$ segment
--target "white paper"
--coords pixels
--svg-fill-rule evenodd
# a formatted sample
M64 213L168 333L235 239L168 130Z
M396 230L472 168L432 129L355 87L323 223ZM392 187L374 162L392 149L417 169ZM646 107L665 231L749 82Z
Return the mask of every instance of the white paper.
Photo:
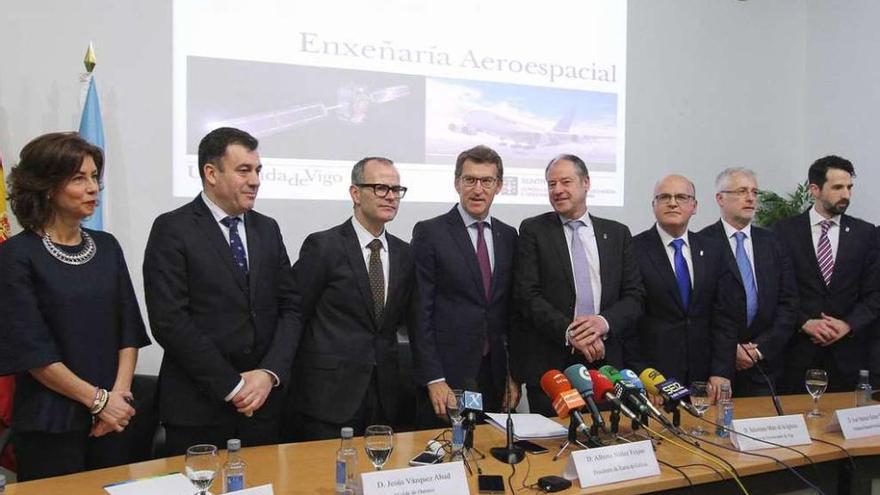
M742 419L733 419L731 431L731 442L741 451L746 451L775 448L776 446L760 440L766 440L775 444L786 446L806 445L812 442L802 414L792 414L792 415ZM755 438L749 438L737 433L743 433Z
M272 484L267 484L259 486L231 492L227 492L227 495L274 495L273 486Z
M572 452L563 475L568 480L578 479L582 488L659 475L660 471L651 440L576 451Z
M459 462L445 463L399 469L367 472L361 475L363 495L469 495L469 487L463 463Z
M880 405L867 406L837 410L832 418L831 422L826 429L828 431L842 431L844 438L848 440L867 437L871 436L880 435Z
M195 490L194 485L183 474L177 473L167 475L128 481L113 485L104 486L105 491L111 495L153 495L157 494L170 495L192 495ZM219 481L219 477L215 480L215 484Z
M568 432L567 428L554 421L539 414L530 413L528 414L512 414L514 429L514 434L517 439L529 440L534 439L559 438L567 436ZM501 430L506 432L507 414L503 413L486 413L489 424Z

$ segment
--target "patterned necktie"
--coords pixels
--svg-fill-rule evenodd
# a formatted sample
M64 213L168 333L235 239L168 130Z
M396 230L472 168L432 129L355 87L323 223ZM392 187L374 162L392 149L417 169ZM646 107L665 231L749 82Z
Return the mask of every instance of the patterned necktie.
M684 244L684 239L675 239L669 244L675 249L674 258L675 275L678 288L685 311L688 310L691 291L691 280L688 266L682 251L682 247Z
M477 236L477 241L476 252L480 270L481 272L484 291L487 300L489 300L491 292L491 276L492 278L491 265L488 250L484 235L486 222L476 222L478 235Z
M238 225L241 220L240 218L227 216L221 220L221 223L229 229L229 244L234 261L241 271L246 275L248 274L248 263L247 258L241 238L238 231Z
M385 291L384 284L384 276L380 252L383 243L378 239L373 239L367 246L370 250L368 276L373 299L373 308L374 314L377 320L381 320L384 308Z
M578 232L580 228L585 226L584 222L580 220L573 220L565 224L572 230L571 253L575 283L576 297L575 316L595 315L595 308L591 278L590 265L587 257L586 252Z
M834 261L832 253L830 241L828 237L828 231L834 222L830 220L823 220L820 224L821 232L817 247L817 258L821 273L826 286L830 286L832 276L834 267Z
M756 285L752 268L748 255L745 249L744 242L746 234L740 231L734 234L736 241L736 262L742 278L746 296L747 322L747 326L751 325L758 309L758 301Z

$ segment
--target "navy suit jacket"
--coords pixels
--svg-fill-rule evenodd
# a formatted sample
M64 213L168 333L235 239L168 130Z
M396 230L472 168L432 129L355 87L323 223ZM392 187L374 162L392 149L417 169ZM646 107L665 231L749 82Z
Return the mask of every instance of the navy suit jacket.
M380 402L386 418L394 422L398 408L399 371L397 330L407 324L411 314L410 298L415 291L412 253L409 244L386 232L389 258L389 278L385 304L381 320L375 319L367 269L354 227L349 219L342 224L325 231L310 234L302 245L299 258L292 268L297 289L302 295L303 332L294 362L293 388L290 399L296 411L327 422L340 424L350 420L361 406L375 369Z
M504 347L510 323L510 307L512 275L517 236L516 230L493 217L491 221L491 232L494 256L490 298L486 298L475 249L457 207L453 207L448 213L416 224L413 230L412 247L414 255L419 294L418 321L414 334L413 350L417 383L422 384L443 377L452 388L472 388L476 386L484 347L484 340L488 337L494 381L498 385L504 385L506 372Z
M627 343L627 362L637 373L646 367L653 367L665 375L685 381L705 380L710 376L734 377L737 329L731 318L732 312L723 305L723 299L717 297L719 288L730 287L732 275L722 264L721 253L716 244L707 242L698 234L689 231L688 236L693 266L691 276L693 284L689 305L685 311L674 273L657 229L653 226L633 238L633 247L646 291L645 309Z
M733 275L739 290L725 295L735 308L739 343L756 343L763 357L762 365L767 373L778 378L784 361L784 349L795 332L795 324L798 305L797 288L792 262L783 244L772 231L751 224L751 238L754 257L753 261L758 298L758 309L751 325L747 325L746 300L742 277L721 220L699 232L708 240L718 243L727 267ZM742 375L748 379L763 383L763 378L752 368Z
M515 268L515 293L516 303L523 314L522 325L514 328L511 346L514 377L519 381L536 387L543 373L551 369L562 369L573 361L586 363L580 352L573 355L565 344L565 330L574 318L576 294L569 250L562 224L557 213L549 212L526 220L521 223ZM599 314L609 322L610 330L605 341L606 363L619 367L623 364L623 338L641 313L644 293L629 230L624 224L591 215L600 261L601 295Z
M841 216L838 246L830 286L826 286L821 274L812 239L809 211L775 223L774 230L787 247L793 261L799 294L799 304L796 326L799 330L807 320L821 317L822 313L844 320L851 326L851 332L827 348L832 353L845 382L828 386L844 390L854 386L858 371L865 367L867 357L866 346L873 323L880 314L880 287L874 264L877 257L877 235L872 224L845 214ZM808 335L798 331L792 341L786 366L790 386L800 389L804 370L813 364L815 357L825 349L812 343Z
M199 195L190 203L158 217L154 222L146 248L143 268L146 303L153 335L164 351L159 377L159 411L161 421L178 426L199 426L219 424L236 412L233 405L223 400L240 381L240 372L257 369L269 369L278 376L283 387L288 385L291 361L295 352L299 333L298 303L290 275L290 263L278 225L273 219L252 211L245 213L245 227L247 236L249 273L247 277L236 266L228 243L207 206ZM282 394L273 391L262 408L255 413L256 417L278 418L281 414Z

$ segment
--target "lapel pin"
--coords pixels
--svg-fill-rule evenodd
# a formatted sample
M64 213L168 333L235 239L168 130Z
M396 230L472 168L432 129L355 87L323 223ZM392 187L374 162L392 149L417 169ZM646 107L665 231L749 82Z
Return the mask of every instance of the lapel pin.
M607 240L607 233L603 233L603 239Z
M704 251L702 250L700 250L699 255L700 256L702 257L704 255Z
M848 228L847 226L844 230L846 231L844 232L849 232L850 230L849 226Z

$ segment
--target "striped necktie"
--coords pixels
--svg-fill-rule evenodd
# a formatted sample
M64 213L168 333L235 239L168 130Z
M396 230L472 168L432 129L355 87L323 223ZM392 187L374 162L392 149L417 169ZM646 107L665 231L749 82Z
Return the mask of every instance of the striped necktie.
M824 220L820 223L821 233L818 241L817 250L817 258L821 273L826 286L830 286L830 284L834 268L834 261L830 241L828 237L828 232L834 222L830 220Z

